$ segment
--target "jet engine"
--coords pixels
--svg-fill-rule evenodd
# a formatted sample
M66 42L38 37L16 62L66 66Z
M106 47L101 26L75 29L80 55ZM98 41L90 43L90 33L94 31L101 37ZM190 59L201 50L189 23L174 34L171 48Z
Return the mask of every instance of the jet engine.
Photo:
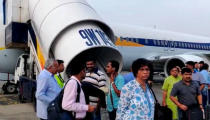
M193 55L177 55L177 56L162 58L161 60L161 58L158 60L153 60L154 70L155 72L164 73L164 74L166 77L170 75L170 68L173 66L179 66L180 68L184 67L186 62L189 61L199 62L200 61L206 61L206 58L204 57Z
M93 8L84 0L30 0L29 3L30 18L31 18L33 28L35 29L35 32L38 36L38 41L39 43L45 59L52 57L56 59L60 59L64 60L64 64L66 68L65 71L68 72L69 66L73 63L72 61L84 60L86 57L91 56L95 58L98 64L101 68L105 68L105 66L109 60L117 60L120 64L120 71L122 67L122 56L113 43L114 41L114 33L108 25L104 23Z

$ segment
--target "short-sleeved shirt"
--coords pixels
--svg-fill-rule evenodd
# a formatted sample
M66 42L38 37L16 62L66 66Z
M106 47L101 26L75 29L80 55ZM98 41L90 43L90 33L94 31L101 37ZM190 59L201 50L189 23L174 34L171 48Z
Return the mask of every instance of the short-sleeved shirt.
M200 91L198 83L194 81L191 81L189 86L184 83L182 79L181 81L178 82L174 84L174 85L171 92L171 96L178 97L178 101L182 104L186 105L187 106L197 105L198 104L197 100L197 96L201 94L201 91Z
M108 93L107 98L107 109L110 113L113 109L113 107L116 109L117 109L119 98L115 92L111 84L110 87L113 101L113 105L112 104L110 96L110 92ZM118 74L114 81L114 83L119 91L120 90L121 90L124 85L124 79L122 75Z
M165 79L164 82L163 87L162 85L162 90L163 90L167 91L167 95L166 102L170 104L172 101L170 99L170 94L174 84L180 81L182 78L183 77L179 76L175 78L175 77L171 75Z
M207 70L203 70L199 73L203 76L204 79L206 84L210 84L209 74Z
M206 82L204 78L200 72L195 72L197 73L192 73L192 80L198 82L200 84L205 84Z

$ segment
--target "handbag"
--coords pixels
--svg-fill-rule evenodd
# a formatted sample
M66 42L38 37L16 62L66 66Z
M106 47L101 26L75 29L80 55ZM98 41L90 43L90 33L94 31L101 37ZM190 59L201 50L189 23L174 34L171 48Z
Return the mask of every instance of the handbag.
M149 88L153 95L155 99L155 109L154 116L154 120L172 120L172 113L171 109L168 108L160 105L155 95L153 90L149 87Z
M75 120L76 114L74 114L74 116L72 111L67 111L62 109L62 103L64 91L66 84L67 86L68 80L64 87L57 97L51 102L50 103L47 109L48 115L48 120ZM77 93L76 102L79 102L80 100L80 93L81 89L79 84L76 80L77 84Z

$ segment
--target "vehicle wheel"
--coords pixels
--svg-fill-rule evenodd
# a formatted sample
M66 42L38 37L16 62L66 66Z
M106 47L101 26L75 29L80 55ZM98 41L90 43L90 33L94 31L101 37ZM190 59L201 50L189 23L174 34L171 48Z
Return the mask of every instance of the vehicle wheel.
M17 93L17 86L14 84L10 83L6 83L4 87L5 87L4 90L6 91L3 91L7 94L10 94Z

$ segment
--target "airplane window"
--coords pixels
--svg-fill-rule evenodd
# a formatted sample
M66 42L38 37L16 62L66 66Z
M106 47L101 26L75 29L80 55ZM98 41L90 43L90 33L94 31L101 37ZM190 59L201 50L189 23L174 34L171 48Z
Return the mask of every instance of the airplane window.
M145 44L148 44L148 39L145 39Z
M136 38L131 38L133 42L136 42Z
M184 47L184 43L182 41L182 47Z
M188 42L188 48L190 48L190 44Z
M177 45L177 42L174 42L174 47L178 46Z
M174 47L174 42L172 40L170 45L172 46L170 47Z
M188 48L188 44L186 43L185 42L185 47Z
M152 40L154 45L158 44L156 42L156 40Z
M164 46L164 42L165 41L161 40L161 45Z
M160 46L160 42L161 41L157 40L157 44Z
M180 41L179 43L179 47L181 47L182 46Z
M165 46L168 46L168 41L165 41Z
M130 41L131 41L131 38L127 37L127 40Z

